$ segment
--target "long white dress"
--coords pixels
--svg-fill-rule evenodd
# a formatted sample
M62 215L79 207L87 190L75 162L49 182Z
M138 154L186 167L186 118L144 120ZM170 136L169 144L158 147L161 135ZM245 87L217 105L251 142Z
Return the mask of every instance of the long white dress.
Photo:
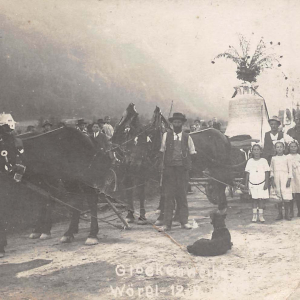
M292 164L292 172L293 176L292 183L292 192L295 193L300 193L300 154L296 153L298 154L289 154L288 157L291 160Z
M271 171L270 176L274 178L274 182L276 186L275 189L276 194L279 199L283 201L289 201L293 199L292 194L292 187L287 188L286 185L287 181L289 178L293 179L292 168L292 163L291 159L288 158L288 156L283 155L281 156L273 156L271 161L271 165L270 167Z
M253 199L268 199L269 197L269 191L268 189L264 190L263 188L265 184L265 172L271 171L270 170L267 160L261 157L258 161L252 158L250 159L249 159L246 166L245 171L249 173L249 188L251 195Z

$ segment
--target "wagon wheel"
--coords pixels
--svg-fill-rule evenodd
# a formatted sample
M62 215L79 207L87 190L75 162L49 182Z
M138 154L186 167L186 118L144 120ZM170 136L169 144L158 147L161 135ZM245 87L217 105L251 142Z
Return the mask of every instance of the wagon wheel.
M212 204L217 205L219 204L217 199L214 198L213 194L214 188L212 182L207 182L209 183L205 185L205 192L208 199Z

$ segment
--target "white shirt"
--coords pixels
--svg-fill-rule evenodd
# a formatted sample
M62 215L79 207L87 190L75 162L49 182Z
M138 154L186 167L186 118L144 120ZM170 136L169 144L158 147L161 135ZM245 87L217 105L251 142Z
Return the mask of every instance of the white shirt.
M278 140L278 133L275 135L272 134L272 132L270 132L270 136L272 141Z
M95 133L94 134L94 138L96 138L99 134L100 131L99 131Z
M250 175L249 174L249 179L250 183L254 184L258 184L263 182L265 179L265 172L269 172L270 170L270 168L266 159L262 158L261 157L258 161L252 158L248 160L245 170L246 173L247 171Z
M283 138L286 144L287 143L288 143L292 141L294 139L286 133L285 132L281 132L283 133ZM272 141L274 141L278 140L278 133L275 135L272 134L272 132L270 132L270 136Z
M197 153L195 149L195 147L192 139L189 135L188 142L189 153L192 155ZM166 148L166 143L167 133L166 131L163 135L160 151L163 152L165 152ZM181 141L182 139L182 132L181 132L177 134L174 132L173 131L174 135L174 140L178 140Z

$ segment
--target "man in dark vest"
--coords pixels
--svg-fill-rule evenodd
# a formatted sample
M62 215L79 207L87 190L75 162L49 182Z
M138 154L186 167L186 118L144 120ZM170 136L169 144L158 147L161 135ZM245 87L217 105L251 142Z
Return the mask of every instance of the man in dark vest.
M273 142L273 141L278 140L284 138L283 133L282 131L279 131L279 127L281 124L281 122L277 116L274 116L268 120L269 124L271 128L271 131L265 133L264 143L263 154L264 158L268 160L269 165L271 164L271 160L274 155L276 154L275 149Z
M181 113L174 113L172 117L168 119L173 124L173 130L164 133L160 151L162 154L162 160L163 178L165 194L164 219L164 226L160 229L163 231L171 230L174 206L174 200L176 195L181 228L186 229L191 229L191 227L188 223L188 206L186 194L187 194L187 184L188 172L191 167L191 155L196 154L196 153L193 141L189 134L182 131L183 124L187 121L186 117Z

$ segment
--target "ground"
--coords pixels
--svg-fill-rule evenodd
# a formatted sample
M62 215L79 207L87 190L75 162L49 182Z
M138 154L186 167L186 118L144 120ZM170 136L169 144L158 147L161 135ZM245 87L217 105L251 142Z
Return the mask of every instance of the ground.
M0 299L179 299L271 299L300 299L299 272L300 254L300 218L295 218L291 221L283 221L275 222L276 209L272 200L268 201L265 213L266 224L251 223L252 214L251 203L241 201L237 195L233 198L228 197L229 205L226 223L232 237L233 247L227 254L217 257L195 257L186 252L186 246L201 237L210 238L212 228L208 215L213 207L202 194L195 191L194 195L189 195L190 217L191 222L195 221L200 227L190 230L185 230L175 227L168 236L149 225L142 226L134 224L131 230L120 230L105 224L100 225L99 244L95 246L85 246L84 242L88 234L88 223L82 222L80 232L71 244L62 244L58 241L66 229L67 223L60 223L55 225L52 232L52 239L44 241L27 239L30 231L9 235L9 242L6 255L0 262ZM157 198L147 202L148 219L154 222L157 216L155 212L158 200Z

